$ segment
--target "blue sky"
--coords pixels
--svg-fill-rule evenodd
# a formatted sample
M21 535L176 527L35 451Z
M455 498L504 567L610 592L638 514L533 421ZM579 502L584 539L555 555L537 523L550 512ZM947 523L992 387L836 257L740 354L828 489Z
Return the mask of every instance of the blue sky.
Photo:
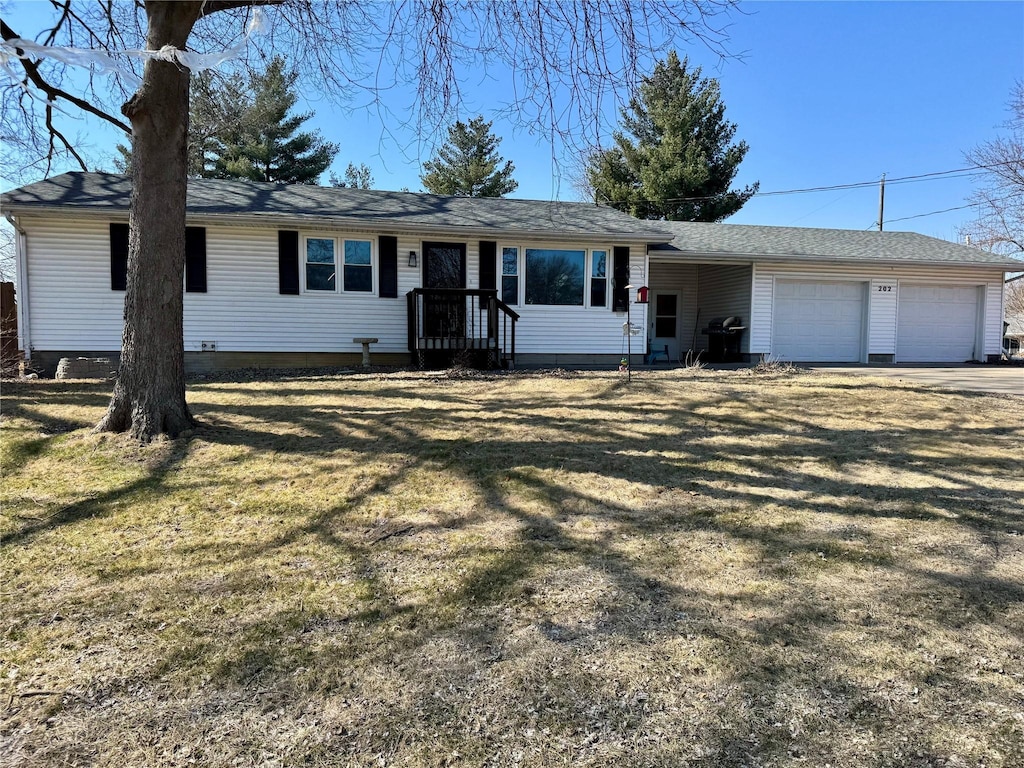
M740 185L760 180L762 193L875 180L884 173L891 179L963 168L963 151L996 135L1008 114L1006 107L1013 81L1024 78L1024 3L1020 2L825 2L749 2L731 19L729 48L737 58L721 60L699 45L679 51L719 80L729 119L739 124L738 136L751 146L737 181ZM303 86L305 108L318 112L312 123L342 147L334 166L340 172L350 159L370 165L378 188L419 190L420 162L430 158L431 145L410 132L388 138L376 113L335 108L310 86ZM875 185L864 189L753 198L730 222L737 223L833 227L866 229L877 219L878 189ZM573 162L546 141L499 119L493 128L503 139L501 154L515 163L520 186L514 197L576 199L568 174ZM941 177L934 180L886 185L886 220L904 218L965 205L973 183L969 177ZM888 224L886 229L907 229L951 240L971 215L970 208ZM501 79L466 83L470 98L464 116L490 115L501 106ZM27 19L46 9L37 3L6 3L7 17ZM94 132L92 155L100 164L118 138ZM409 96L396 93L391 108L401 111Z

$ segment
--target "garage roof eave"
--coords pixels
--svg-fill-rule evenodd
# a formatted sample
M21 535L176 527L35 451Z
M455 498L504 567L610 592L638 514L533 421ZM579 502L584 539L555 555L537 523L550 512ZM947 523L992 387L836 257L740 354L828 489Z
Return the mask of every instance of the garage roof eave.
M1015 272L1024 271L1024 261L1005 258L977 260L890 258L881 257L868 259L843 257L815 254L741 254L726 252L711 252L689 251L670 246L651 248L648 254L652 261L677 261L745 264L791 262L850 265L864 265L896 267L901 265L954 268L959 267L972 267L999 268L1006 272Z

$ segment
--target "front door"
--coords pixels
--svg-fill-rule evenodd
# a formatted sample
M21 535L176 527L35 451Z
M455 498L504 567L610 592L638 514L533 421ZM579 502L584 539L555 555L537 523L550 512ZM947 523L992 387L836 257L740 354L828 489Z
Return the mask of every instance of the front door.
M423 247L423 287L427 289L466 289L466 244L460 243L424 242ZM465 296L432 296L428 293L425 297L424 310L424 330L426 336L445 338L461 337L465 334Z
M680 314L681 292L659 292L652 292L651 301L649 307L651 351L663 351L667 344L669 361L677 361L680 357Z

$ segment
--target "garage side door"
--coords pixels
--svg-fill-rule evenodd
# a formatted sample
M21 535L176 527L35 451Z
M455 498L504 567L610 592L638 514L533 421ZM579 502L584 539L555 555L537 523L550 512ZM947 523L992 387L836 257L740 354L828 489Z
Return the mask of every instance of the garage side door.
M896 362L963 362L975 358L978 315L978 288L974 286L901 285L899 289Z
M776 284L773 341L773 354L784 360L807 362L858 362L862 359L865 295L865 284L860 282L832 282L786 281L778 280Z

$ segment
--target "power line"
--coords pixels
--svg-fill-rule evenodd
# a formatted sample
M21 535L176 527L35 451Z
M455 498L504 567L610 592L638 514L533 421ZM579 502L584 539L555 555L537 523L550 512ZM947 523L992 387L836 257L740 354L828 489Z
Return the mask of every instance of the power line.
M964 209L973 207L979 204L974 203L931 212L893 219L889 219L884 222L886 224L892 223L930 216Z
M886 179L886 184L908 183L931 180L937 180L941 177L958 178L954 174L965 176L975 175L976 171L990 169L1006 165L1011 165L1018 161L1005 161L997 163L971 166L961 168ZM835 185L764 192L757 192L751 197L762 197L812 193L841 190L850 190L878 186L879 179ZM642 199L638 202L660 204L686 202L697 202L719 198L718 194L708 196L673 198L665 198L658 200Z

